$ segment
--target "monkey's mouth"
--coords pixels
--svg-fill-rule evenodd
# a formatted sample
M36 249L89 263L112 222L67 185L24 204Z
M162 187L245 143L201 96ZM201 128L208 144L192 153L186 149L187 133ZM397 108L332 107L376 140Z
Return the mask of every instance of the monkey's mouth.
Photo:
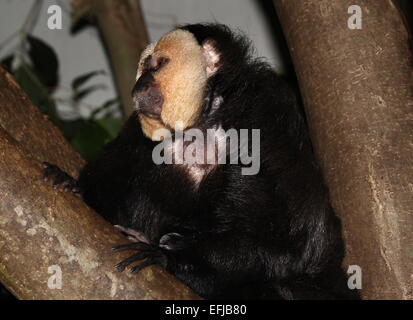
M152 119L161 120L161 118L159 114L156 114L148 112L139 112L142 114L147 117Z
M149 118L160 120L161 118L161 114L163 102L163 97L158 94L151 94L152 92L148 94L141 94L137 95L134 99L135 105L137 112Z

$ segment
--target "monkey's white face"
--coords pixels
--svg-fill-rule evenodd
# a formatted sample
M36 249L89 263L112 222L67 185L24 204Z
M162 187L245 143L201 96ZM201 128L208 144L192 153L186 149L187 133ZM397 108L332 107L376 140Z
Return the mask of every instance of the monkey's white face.
M161 128L174 128L177 122L184 129L194 124L199 116L203 102L205 90L208 78L214 74L219 68L219 55L213 46L213 42L207 40L201 46L190 32L179 29L163 36L158 43L149 45L142 53L137 74L137 81L134 91L134 98L143 130L146 136L152 139L154 131Z

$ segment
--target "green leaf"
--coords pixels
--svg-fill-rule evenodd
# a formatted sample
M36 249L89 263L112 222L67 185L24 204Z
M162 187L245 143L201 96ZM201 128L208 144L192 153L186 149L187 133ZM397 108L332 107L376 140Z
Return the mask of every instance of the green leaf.
M87 121L86 121L82 119L75 119L77 120L62 121L59 127L69 141L72 140L85 125Z
M99 119L95 120L97 124L98 124L105 129L108 133L110 137L110 139L114 139L118 134L122 126L123 121L119 118L118 118L111 116L106 116L106 117Z
M18 68L15 73L15 78L21 87L26 93L34 104L44 113L48 115L52 121L56 124L58 123L58 118L56 112L55 102L51 99L47 90L42 84L40 80L34 72L32 68L26 64L22 63Z
M103 147L111 138L108 132L100 125L93 121L87 121L80 129L76 135L71 141L71 142L74 147L85 159L89 161L95 159L98 154L102 149Z
M29 35L27 39L30 45L30 48L28 53L31 61L33 65L33 69L38 76L41 82L45 87L50 88L54 88L57 86L59 79L58 74L59 64L57 56L53 48L43 41L33 36Z
M72 88L75 92L76 91L84 84L90 79L96 76L101 74L105 74L106 73L102 70L98 70L100 71L93 71L82 75L75 78L72 82Z
M21 64L18 68L15 73L15 77L20 86L25 92L29 97L33 103L39 107L46 114L45 103L48 98L48 95L46 90L42 85L32 69L25 64Z

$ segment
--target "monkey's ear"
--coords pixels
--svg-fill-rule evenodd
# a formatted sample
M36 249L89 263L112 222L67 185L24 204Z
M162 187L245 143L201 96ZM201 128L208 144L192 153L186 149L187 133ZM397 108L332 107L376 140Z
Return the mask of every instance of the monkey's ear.
M203 53L206 59L206 68L207 76L208 78L216 73L219 69L221 65L220 60L220 54L217 48L215 40L209 38L205 40L202 42Z

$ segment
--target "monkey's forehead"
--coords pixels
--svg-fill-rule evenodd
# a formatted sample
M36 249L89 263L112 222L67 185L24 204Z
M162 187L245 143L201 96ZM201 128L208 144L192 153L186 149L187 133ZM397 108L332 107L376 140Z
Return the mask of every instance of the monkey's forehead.
M168 53L175 54L181 54L184 52L190 52L193 50L197 51L201 51L201 47L198 43L194 35L190 32L182 29L178 29L168 33L161 38L158 42L154 48L154 52L162 52L168 54Z
M192 33L188 31L180 29L177 29L166 34L156 43L149 44L142 53L140 59L140 65L139 63L137 78L139 78L141 74L144 60L151 55L157 57L167 57L171 59L173 64L181 64L181 66L190 62L201 62L200 68L205 65L202 48Z
M197 53L202 51L202 47L198 43L196 39L192 33L188 31L179 29L170 32L164 35L158 42L149 44L144 50L141 55L140 61L144 60L147 56L155 54L156 55L163 56L176 57L193 53Z

